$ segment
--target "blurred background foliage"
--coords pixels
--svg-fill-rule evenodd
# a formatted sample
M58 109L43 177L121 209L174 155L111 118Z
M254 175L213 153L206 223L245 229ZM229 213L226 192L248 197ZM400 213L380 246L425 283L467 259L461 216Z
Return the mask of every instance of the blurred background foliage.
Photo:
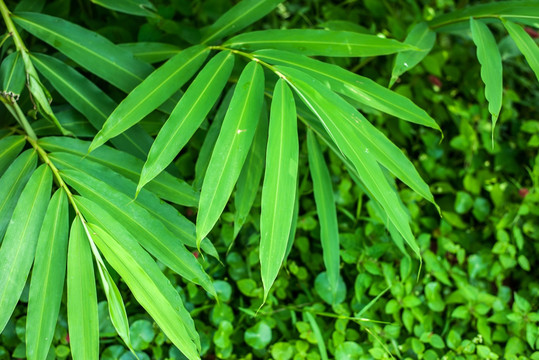
M209 257L201 260L212 277L220 300L219 305L208 293L161 266L181 294L200 332L204 359L382 359L396 358L411 359L539 359L539 275L535 266L539 250L539 118L537 110L539 91L534 75L501 25L491 27L499 44L504 64L503 106L492 144L490 119L480 76L480 68L469 32L438 34L434 48L420 64L402 76L392 89L412 99L438 122L446 137L441 142L438 132L407 123L364 107L365 115L407 154L431 188L442 211L442 218L433 206L399 183L400 195L410 213L423 257L422 269L417 258L404 254L394 245L375 204L358 189L335 154L326 151L337 202L341 241L341 265L342 285L336 299L338 304L331 306L320 245L318 224L305 151L300 151L300 210L296 240L266 304L259 310L262 299L258 249L259 235L257 214L250 216L234 243L234 204L230 206L211 235L224 263ZM214 20L235 2L223 0L154 0L159 18L135 17L110 11L83 0L7 2L9 7L30 10L44 5L43 12L62 17L104 35L115 43L162 42L183 48L199 39L199 29ZM308 27L371 33L403 40L412 24L480 1L428 0L300 1L285 1L276 11L251 27L259 29ZM132 341L140 359L184 359L131 296L124 283L119 282L131 325ZM25 358L25 292L14 316L0 337L0 360ZM394 56L370 58L333 58L325 59L388 86ZM135 359L114 333L102 290L98 289L102 359ZM174 163L187 181L194 178L194 165L208 128L204 125ZM49 358L70 358L65 310L63 306ZM164 119L155 118L141 122L151 134L156 134ZM90 74L86 74L119 101L124 96ZM38 51L45 45L35 39L28 48ZM528 27L527 32L537 40L537 28ZM259 213L260 195L251 214ZM186 213L194 222L196 214Z

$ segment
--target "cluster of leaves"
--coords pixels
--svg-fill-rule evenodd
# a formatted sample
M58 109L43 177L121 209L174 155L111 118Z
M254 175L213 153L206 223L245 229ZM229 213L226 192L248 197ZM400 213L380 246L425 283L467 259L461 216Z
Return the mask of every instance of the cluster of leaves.
M485 101L477 92L479 68L467 70L469 40L453 42L453 36L443 35L433 53L435 30L442 32L470 31L476 46L489 111L495 123L503 101L502 130L523 114L512 106L537 101L537 92L521 100L511 91L502 99L501 67L497 61L498 46L486 25L472 17L501 18L514 41L510 60L518 48L537 74L537 46L523 28L508 20L535 25L538 7L532 3L485 5L446 15L413 27L404 43L377 37L352 22L325 21L322 30L267 30L236 35L221 45L191 45L212 43L251 24L277 6L278 1L243 1L219 17L199 4L198 13L186 14L182 4L134 7L127 2L97 2L116 10L149 17L137 36L154 41L115 45L101 36L59 18L41 14L39 2L22 2L12 18L16 24L51 46L44 55L43 42L13 37L17 49L2 62L5 104L20 125L3 129L0 188L10 189L0 209L5 234L0 251L0 274L9 280L0 285L1 356L44 358L48 356L106 358L198 358L198 354L229 358L273 357L277 359L360 358L472 356L483 358L530 356L537 345L537 315L530 304L537 300L537 285L529 274L523 284L507 284L529 269L535 254L528 255L524 238L537 239L534 189L520 204L511 197L509 181L499 179L502 169L514 181L536 182L538 173L503 167L516 164L517 153L503 143L493 144L494 127L483 121L486 107L465 108L469 102ZM375 56L398 52L390 78L396 92L331 63L364 70L373 78L387 83L389 69L369 64L369 57L353 66L348 58L319 61L305 56ZM458 132L445 131L448 140L439 145L436 133L387 119L384 113L439 130L432 117ZM279 21L295 23L305 9L294 4L278 7ZM426 203L434 198L419 173L427 174L444 219ZM408 69L413 81L430 72L431 89L422 81L400 84L399 78ZM404 249L405 242L424 260L426 275ZM418 159L418 170L384 133ZM193 17L192 24L170 20L176 12ZM522 128L537 138L536 123L528 120ZM60 304L67 267L67 309ZM105 80L126 95L109 86L104 93L94 75ZM395 187L389 172L413 189ZM104 346L119 335L125 345ZM95 288L94 261L102 285ZM215 24L197 31L209 16ZM454 91L439 91L450 82L456 85ZM49 200L53 177L58 188ZM25 52L29 42L40 51ZM406 97L428 109L429 116ZM155 70L150 65L171 58ZM495 238L495 245L475 244ZM527 150L533 139L516 147ZM328 5L321 12L343 9ZM450 158L455 151L465 163ZM462 90L466 78L474 85ZM27 137L11 135L23 129ZM25 81L31 97L22 92ZM27 140L32 148L21 153ZM5 49L13 47L6 35ZM49 90L56 102L49 105ZM287 271L278 273L284 260ZM179 23L189 29L177 32ZM44 164L35 169L38 156ZM28 123L26 115L38 116ZM376 14L376 4L367 7ZM356 109L368 114L368 121ZM46 137L57 134L77 136Z

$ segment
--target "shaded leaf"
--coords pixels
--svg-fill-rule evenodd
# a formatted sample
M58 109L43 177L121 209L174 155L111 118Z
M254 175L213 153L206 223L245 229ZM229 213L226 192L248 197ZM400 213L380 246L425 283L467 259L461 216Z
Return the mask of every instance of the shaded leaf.
M410 122L433 128L442 131L437 123L424 110L420 108L407 98L380 85L368 78L353 73L333 64L329 64L303 56L284 51L274 50L262 50L255 53L256 57L274 64L290 66L298 69L316 78L320 81L329 85L332 90L348 97L368 106Z
M90 0L95 4L102 6L109 9L133 15L144 16L157 16L154 12L156 10L154 6L150 1L146 0Z
M67 315L71 352L74 360L83 359L99 359L99 325L96 287L94 273L94 268L89 240L79 216L76 216L71 227L69 241L67 263Z
M283 50L305 55L318 56L347 57L351 57L374 56L392 54L404 50L417 50L412 46L401 43L395 40L383 38L376 36L351 32L304 29L288 29L286 30L264 30L240 34L225 42L223 46L245 50L276 49Z
M0 297L0 333L4 329L16 306L26 283L33 261L40 230L50 197L52 182L52 173L46 165L41 165L32 175L25 186L15 208L0 250Z
M167 99L171 96L186 82L187 82L203 63L209 53L209 49L200 45L182 51L153 72L132 91L128 95L109 116L102 128L95 137L88 151L91 152L111 138L117 136L135 124L162 104Z
M325 264L327 276L333 299L335 299L338 287L340 262L339 248L339 235L337 215L330 172L327 167L321 150L313 132L309 131L307 134L307 140L310 172L313 184L313 188L316 206L320 227L320 236L322 247L324 264Z
M261 231L260 252L261 273L264 290L264 300L266 300L270 289L276 278L284 260L290 235L296 197L299 148L298 139L296 109L293 94L284 80L279 79L275 87L271 106L266 163L266 169L262 191L260 233Z
M137 58L145 62L150 63L154 63L166 60L179 53L181 50L180 48L174 45L165 43L151 42L137 42L135 43L126 43L118 44L118 46L127 50L133 54Z
M63 189L58 189L50 200L39 235L35 255L35 259L29 291L27 320L26 325L26 353L29 360L46 359L49 352L54 335L64 288L64 280L66 271L67 245L69 226L69 213L67 197Z
M509 21L504 20L503 23L508 32L515 43L526 59L529 65L534 72L539 81L539 50L538 46L528 33L524 30L521 26Z
M39 139L38 144L49 152L60 151L74 154L80 157L84 157L101 164L124 176L133 181L138 181L139 175L143 165L143 161L127 153L105 146L101 147L90 154L86 153L90 143L85 141L64 137L48 137ZM163 172L147 184L146 188L163 199L180 205L189 206L194 206L198 204L198 194L184 181L173 176L166 172Z
M0 67L0 83L2 87L0 90L6 95L18 98L25 85L26 77L23 60L19 51L15 51L4 58Z
M207 115L220 95L231 73L234 62L234 55L230 52L222 52L212 58L191 84L158 134L151 148L141 173L139 183L139 189L155 177L169 165L193 135Z
M493 126L492 133L501 109L502 101L503 84L502 73L503 70L501 56L498 49L496 41L489 29L488 26L481 22L470 18L470 25L472 34L472 38L477 48L477 57L481 65L481 77L485 86L485 96L488 102L489 113L491 113Z
M436 33L431 30L425 22L422 22L417 24L409 31L404 43L414 46L420 49L420 51L404 51L397 54L393 68L389 86L391 87L397 79L397 78L417 65L428 55L434 44L436 39Z
M10 166L23 148L26 142L25 137L21 135L11 135L13 136L8 136L0 140L0 176Z
M202 186L196 224L197 230L197 247L213 227L224 209L240 173L252 142L259 118L263 99L264 85L264 74L260 65L253 61L246 66L240 76L222 126L221 131L215 145Z
M218 18L216 22L207 28L204 33L202 43L210 43L220 39L228 35L239 31L260 19L272 11L283 0L242 0Z

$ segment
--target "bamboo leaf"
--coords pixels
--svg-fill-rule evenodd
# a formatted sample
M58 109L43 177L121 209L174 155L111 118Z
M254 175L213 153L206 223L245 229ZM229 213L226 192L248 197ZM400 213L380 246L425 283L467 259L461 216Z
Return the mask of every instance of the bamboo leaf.
M200 191L205 174L217 139L221 129L222 123L234 92L235 88L233 84L229 89L220 104L206 135L198 156L195 166L195 173L194 188L198 191Z
M16 306L26 283L33 261L39 233L50 197L52 182L52 175L47 165L41 165L32 175L23 190L15 208L0 250L0 297L0 333L4 329Z
M196 225L197 229L197 248L201 241L211 230L225 207L243 166L255 133L262 105L264 88L264 74L260 65L253 61L247 65L240 76L222 126L221 131L215 145L202 187Z
M179 53L153 72L128 95L110 115L101 129L95 137L89 149L89 153L107 141L107 140L120 134L135 124L163 103L187 82L203 63L209 53L209 49L201 45L196 45Z
M258 193L260 183L264 169L264 162L266 150L266 145L268 133L268 127L267 106L264 101L259 121L252 144L237 182L235 198L234 231L234 239L235 239L245 222Z
M260 19L272 11L283 0L242 0L230 9L224 14L213 24L206 29L202 42L203 43L210 43L220 39L226 36L237 32Z
M99 5L112 10L134 15L140 16L157 17L155 13L156 10L154 6L150 1L146 0L90 0L95 4Z
M270 289L275 280L282 265L285 256L290 233L294 210L294 202L296 198L299 148L298 142L296 109L292 91L283 80L279 79L274 90L270 114L270 122L267 148L266 169L262 191L260 229L261 233L260 248L260 257L262 280L264 288L264 302L266 299Z
M106 183L115 190L123 193L133 199L136 191L136 184L132 181L104 166L87 158L63 152L54 152L49 154L49 158L59 170L68 169L80 170L88 175ZM175 207L159 199L155 194L143 189L134 201L145 209L158 219L183 243L187 246L196 247L196 232L195 225L181 214ZM217 258L220 257L212 244L208 239L204 239L201 246L204 251Z
M0 83L2 87L0 90L5 94L12 97L17 98L24 88L25 82L26 81L24 63L22 59L20 51L15 51L4 58L0 67Z
M539 81L539 49L536 43L531 37L521 26L509 21L503 19L503 23L509 34L516 44L519 49L526 59L529 65L534 72Z
M530 0L526 1L501 1L484 4L480 4L473 6L466 7L462 9L450 12L439 16L429 22L429 26L433 29L443 30L443 26L462 21L468 21L471 17L482 18L492 17L496 18L505 17L503 18L518 20L518 18L535 19L539 19L539 9L535 0Z
M215 293L210 277L205 273L202 267L191 252L189 252L163 224L146 210L135 202L128 196L114 189L105 183L80 171L65 169L60 172L64 180L80 194L98 204L108 214L121 222L129 229L131 236L160 261L172 270L189 280L204 287L205 290L213 294Z
M4 138L0 140L0 175L4 173L8 167L12 164L23 148L26 142L25 137L21 135L13 135Z
M141 173L138 188L140 189L168 166L193 135L207 115L220 95L231 73L234 62L234 55L230 52L222 52L212 58L191 84L158 134L151 148Z
M481 77L485 86L485 96L488 102L488 107L492 117L492 131L494 134L494 128L500 112L502 103L503 84L502 73L503 70L501 56L498 49L496 41L489 29L484 23L470 18L470 25L472 34L472 38L477 48L477 56L481 66Z
M160 62L168 59L179 53L181 50L180 48L174 45L165 43L151 42L138 42L134 43L126 43L118 44L118 46L129 51L138 59L151 64L152 63Z
M264 30L240 34L225 42L223 46L251 51L265 49L278 49L304 55L317 56L348 57L356 57L386 55L406 50L417 50L415 47L401 43L395 40L383 38L376 36L351 32L304 29L288 29L286 30Z
M74 360L83 359L95 360L99 359L99 325L97 301L97 296L93 263L91 250L88 238L82 223L80 217L76 215L71 227L69 241L67 263L67 315L71 352Z
M417 65L425 58L431 50L436 40L436 33L431 30L425 22L422 22L415 25L410 31L405 39L404 43L414 46L420 49L420 51L404 51L397 54L393 68L389 86L391 87L397 79L397 78Z
M38 70L67 101L78 111L85 116L95 129L100 129L105 122L109 115L113 112L117 105L109 96L102 91L93 83L74 69L56 58L43 54L33 54L32 60ZM115 145L115 146L140 158L145 158L151 146L153 139L147 134L137 124L110 141Z
M314 195L320 226L320 237L322 246L324 263L326 268L327 276L333 299L337 298L336 296L338 288L339 278L340 258L339 235L337 215L330 172L327 167L321 150L315 136L312 131L308 131L307 138L309 161L309 167L313 184Z
M97 223L91 223L89 226L92 237L106 259L127 284L137 300L148 312L160 327L168 338L190 359L199 359L196 346L192 339L193 335L189 328L194 326L192 320L186 321L185 316L190 317L183 306L180 296L149 255L135 242L129 237L120 239L110 235ZM84 207L90 203L88 200L77 197L77 203ZM81 200L85 200L83 206Z
M376 158L362 140L358 126L362 120L355 109L321 83L298 70L277 65L277 70L286 76L287 80L305 103L323 124L325 129L340 150L353 164L362 181L375 198L382 206L388 216L388 220L392 222L415 253L419 256L419 249L410 228L408 215L398 201L396 192L390 186L377 162Z
M141 170L144 162L127 153L105 146L101 147L90 154L87 152L90 143L81 140L64 137L47 137L38 140L39 145L49 152L56 152L54 151L66 152L90 159L107 167L133 181L138 181ZM166 172L163 172L147 184L146 188L163 199L180 205L189 206L196 206L198 203L198 194L184 181L173 176Z
M34 170L35 170L37 162L37 155L35 151L31 149L24 152L16 158L6 171L0 178L0 189L3 189L3 195L0 199L0 239L2 239L7 228L20 195L23 189Z
M152 66L134 58L130 52L121 48L102 36L65 20L51 16L37 13L21 12L12 15L13 20L28 32L55 48L89 71L122 90L128 92L137 86L152 70Z
M284 51L274 50L263 50L255 52L255 56L260 59L274 64L290 66L298 69L314 77L320 81L329 85L332 90L373 108L410 122L425 126L441 131L437 123L424 110L420 108L407 98L380 85L368 78L355 74L335 65L326 63L303 56Z
M46 359L53 340L63 292L66 269L67 245L69 226L69 213L67 197L63 189L58 189L50 200L39 235L35 256L34 266L29 291L26 333L26 350L27 358L31 360Z

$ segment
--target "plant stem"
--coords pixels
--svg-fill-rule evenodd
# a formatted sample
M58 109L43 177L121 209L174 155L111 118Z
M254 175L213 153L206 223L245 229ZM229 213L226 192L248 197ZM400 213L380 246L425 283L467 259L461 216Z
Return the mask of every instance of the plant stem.
M11 13L5 4L4 0L0 0L0 12L6 25L8 32L13 38L15 45L18 50L22 52L27 53L28 51L23 42L11 18Z

